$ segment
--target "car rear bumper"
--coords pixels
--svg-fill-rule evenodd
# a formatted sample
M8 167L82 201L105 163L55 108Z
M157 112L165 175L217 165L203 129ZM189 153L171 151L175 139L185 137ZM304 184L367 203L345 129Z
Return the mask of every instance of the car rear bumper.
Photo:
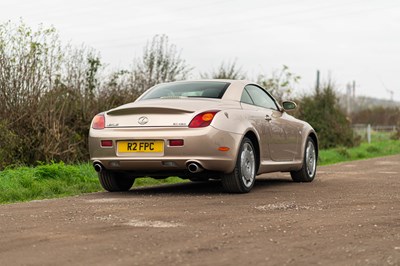
M232 172L235 166L238 150L242 137L242 135L219 130L211 126L203 128L186 128L182 127L172 128L108 128L101 130L95 130L91 129L89 139L89 145L90 157L93 162L101 164L103 168L110 170L147 173L150 177L153 173L168 172L185 172L189 163L194 162L201 166L205 170L227 173ZM162 140L164 143L164 149L163 154L120 154L117 150L117 141L133 141L135 140ZM185 145L170 147L167 142L172 139L182 139ZM114 143L112 147L101 147L101 140L110 140ZM221 151L220 147L228 147L229 151Z

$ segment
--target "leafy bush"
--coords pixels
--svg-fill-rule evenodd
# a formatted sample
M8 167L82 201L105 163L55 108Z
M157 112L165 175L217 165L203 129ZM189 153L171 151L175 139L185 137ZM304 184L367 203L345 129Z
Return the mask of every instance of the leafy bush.
M352 119L352 123L357 124L367 124L383 126L392 126L400 124L400 108L386 107L381 106L379 107L374 107L366 109L356 112L351 115Z
M303 97L299 102L299 108L296 116L310 123L314 128L318 134L320 142L320 146L322 149L340 146L351 147L359 144L353 136L353 131L349 120L338 106L338 99L335 93L334 86L331 81L324 85L321 91L316 90L313 95Z
M397 127L397 131L391 135L390 139L395 140L400 140L400 121L399 124Z
M350 156L349 152L348 152L347 148L343 147L339 147L334 150L341 156L345 158L349 158Z
M87 47L74 47L70 45L62 46L55 28L40 27L35 31L22 22L16 25L9 22L0 25L0 138L0 170L8 165L17 164L33 165L38 161L50 162L55 161L75 162L88 160L87 139L91 120L95 114L134 100L144 90L157 83L185 78L190 69L181 58L175 46L168 43L168 39L165 35L157 36L146 46L143 57L136 60L132 71L121 70L113 73L102 82L101 75L102 63L97 52Z
M47 162L54 160L76 161L87 157L86 138L90 121L97 111L95 97L95 89L98 84L97 76L100 64L99 60L94 51L86 48L74 48L70 46L62 46L55 28L40 28L34 31L22 22L18 26L10 23L0 24L0 80L0 120L2 124L0 130L6 144L1 146L3 151L0 160L0 168L10 164L33 164L38 160Z
M369 153L379 153L380 151L380 147L374 146L370 146L366 148L366 151Z

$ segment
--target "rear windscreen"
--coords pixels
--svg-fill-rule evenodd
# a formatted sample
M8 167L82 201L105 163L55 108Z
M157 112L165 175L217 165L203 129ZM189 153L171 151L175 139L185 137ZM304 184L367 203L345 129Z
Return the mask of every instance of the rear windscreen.
M199 82L187 82L171 83L161 84L154 87L149 90L140 100L152 99L161 98L186 98L190 97L207 98L212 98L221 99L230 83L225 82L211 81L201 81Z

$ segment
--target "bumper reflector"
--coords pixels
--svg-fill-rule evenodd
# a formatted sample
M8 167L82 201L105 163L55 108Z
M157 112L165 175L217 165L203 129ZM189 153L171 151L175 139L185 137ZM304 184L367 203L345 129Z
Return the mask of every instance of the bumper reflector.
M218 150L220 151L224 151L225 152L230 150L230 148L228 147L219 147Z
M101 140L101 146L104 147L112 147L113 145L113 144L112 140Z
M184 146L184 140L182 139L171 139L173 140L169 140L169 146Z

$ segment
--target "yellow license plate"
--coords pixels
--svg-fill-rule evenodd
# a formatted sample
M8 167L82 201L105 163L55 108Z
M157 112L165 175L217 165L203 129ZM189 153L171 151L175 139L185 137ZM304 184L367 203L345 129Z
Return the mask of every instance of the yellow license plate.
M118 144L118 152L123 153L127 153L142 152L149 153L153 152L158 153L163 152L164 146L164 142L162 141L152 141L142 140L140 141L119 141Z

